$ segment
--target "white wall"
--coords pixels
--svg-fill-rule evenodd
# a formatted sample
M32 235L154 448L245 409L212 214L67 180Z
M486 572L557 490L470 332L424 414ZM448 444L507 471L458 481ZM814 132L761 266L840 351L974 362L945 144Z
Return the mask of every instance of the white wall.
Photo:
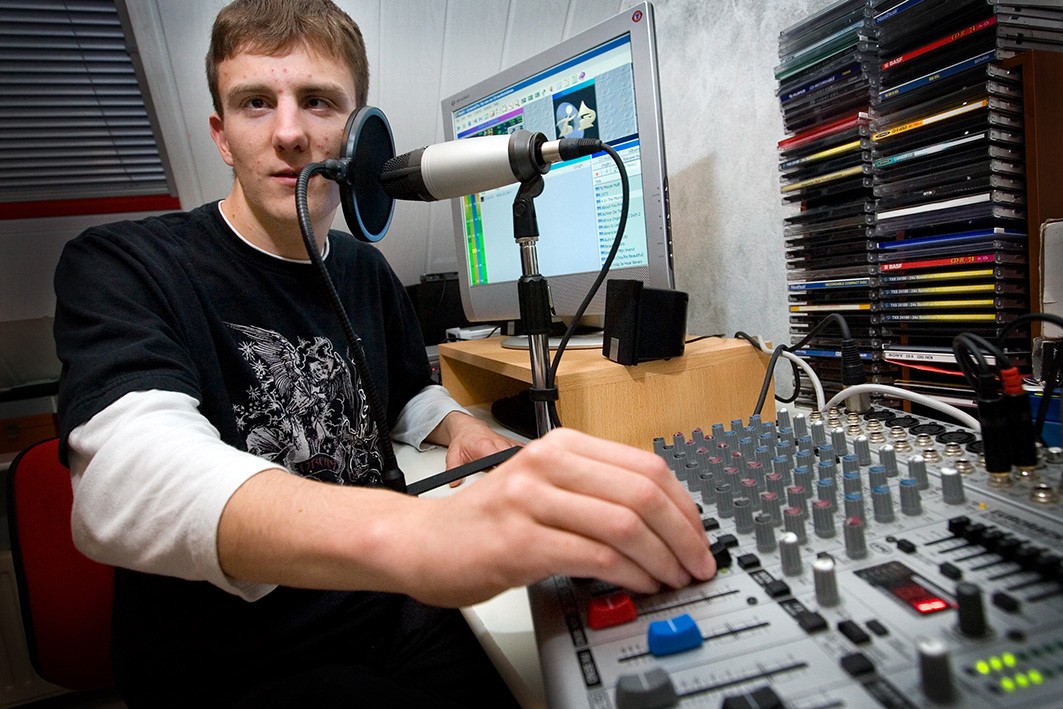
M777 61L778 31L829 4L829 0L656 0L655 7L678 288L691 293L690 333L733 333L737 328L781 341L788 339L782 221L788 211L780 204L775 145L783 136L772 70ZM636 3L627 0L337 0L361 26L367 42L372 74L369 100L388 115L399 152L443 140L439 100ZM210 25L223 0L127 0L136 38L159 116L182 204L187 208L226 195L232 178L209 137L207 121L211 108L203 70ZM457 270L448 204L399 203L390 232L379 245L405 283L414 283L422 273ZM46 272L62 241L80 231L80 224L65 220L48 225L0 223L0 271L5 281L16 263L9 257L13 236L41 244L39 234L48 234L44 248L32 260L32 269ZM49 272L18 286L18 306L0 285L0 322L18 320L37 333L54 305ZM0 346L0 388L4 387L4 349ZM8 340L10 328L0 328L0 336Z

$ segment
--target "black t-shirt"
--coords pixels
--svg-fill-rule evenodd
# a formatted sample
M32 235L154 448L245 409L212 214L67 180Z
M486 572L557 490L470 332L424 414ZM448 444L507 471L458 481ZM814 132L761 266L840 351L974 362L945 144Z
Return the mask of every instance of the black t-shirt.
M311 265L281 260L252 248L231 231L214 202L189 212L92 228L68 244L56 272L56 345L64 366L59 398L60 438L129 392L159 389L189 394L228 445L265 457L301 475L342 484L377 483L381 465L373 422L339 322ZM338 594L279 588L260 601L248 603L204 582L192 582L118 569L116 576L115 655L118 676L155 684L189 671L186 682L200 682L204 688L245 675L257 676L271 664L265 658L282 658L327 626L335 609L373 603L379 594ZM391 425L409 399L431 382L420 329L401 283L376 249L339 232L330 232L326 265L356 333L361 337L372 379Z

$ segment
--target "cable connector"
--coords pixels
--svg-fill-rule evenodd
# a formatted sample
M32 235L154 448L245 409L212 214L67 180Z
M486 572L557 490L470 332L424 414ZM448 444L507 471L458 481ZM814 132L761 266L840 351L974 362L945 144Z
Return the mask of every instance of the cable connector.
M867 383L867 378L863 363L860 357L860 353L854 340L850 339L844 339L841 345L841 382L844 387ZM865 413L871 409L870 397L868 393L863 392L846 397L845 404L847 411L855 413Z
M985 467L989 474L1009 474L1011 470L1011 447L1008 439L1009 435L1007 415L1008 411L1003 397L999 396L991 398L979 397L977 401L978 415L981 425L981 435L984 446Z
M1003 391L1004 408L1007 424L1007 436L1010 443L1010 463L1024 471L1032 471L1037 465L1038 460L1035 436L1029 399L1023 387L1022 376L1016 366L999 370Z

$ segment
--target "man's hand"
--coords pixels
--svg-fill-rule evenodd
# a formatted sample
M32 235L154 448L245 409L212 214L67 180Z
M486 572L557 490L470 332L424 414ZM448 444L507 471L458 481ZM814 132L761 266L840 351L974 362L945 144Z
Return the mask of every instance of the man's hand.
M447 446L445 465L448 470L519 444L515 441L500 435L483 422L462 412L454 411L447 415L426 439L428 442ZM453 482L451 486L461 485L461 480Z
M418 510L416 523L423 531L401 555L409 561L403 589L426 603L461 606L482 601L507 588L532 583L554 574L597 578L640 592L657 592L661 586L679 587L714 576L716 568L695 504L661 459L651 453L560 428L535 441L483 479L456 495L431 502Z

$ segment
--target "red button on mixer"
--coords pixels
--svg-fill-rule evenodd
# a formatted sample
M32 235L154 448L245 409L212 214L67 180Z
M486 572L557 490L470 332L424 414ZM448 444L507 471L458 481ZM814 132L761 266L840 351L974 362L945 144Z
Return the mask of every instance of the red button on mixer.
M637 617L637 611L633 601L626 592L618 592L604 597L591 599L588 605L588 624L591 629L599 630L620 625L634 621Z

